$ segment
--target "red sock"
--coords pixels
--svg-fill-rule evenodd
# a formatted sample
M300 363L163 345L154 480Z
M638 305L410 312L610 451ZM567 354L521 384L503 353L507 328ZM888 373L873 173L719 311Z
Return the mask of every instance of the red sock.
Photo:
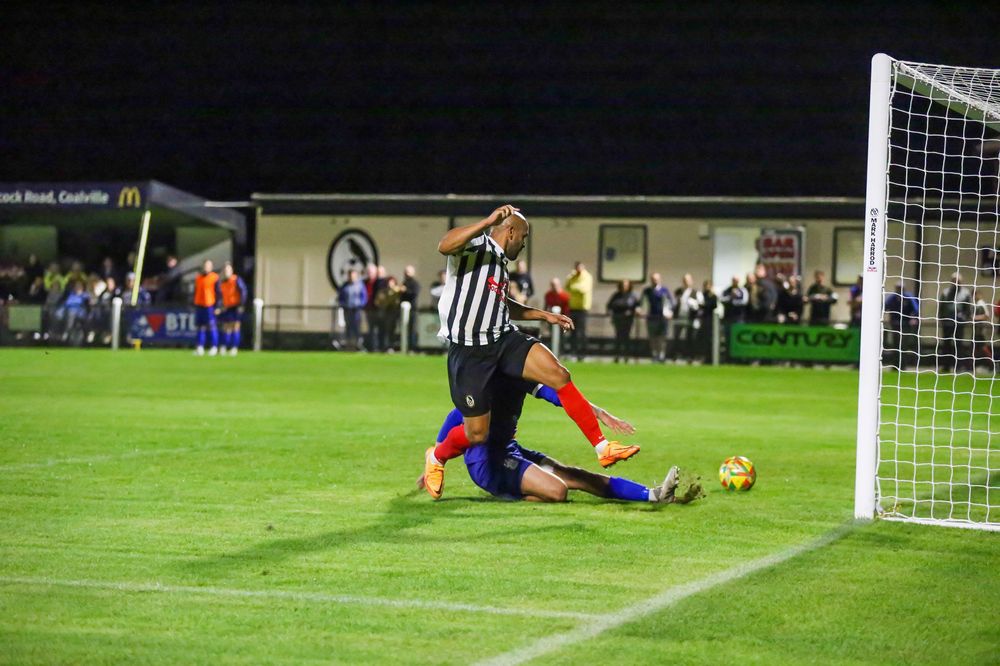
M434 451L434 455L440 463L444 463L448 460L461 456L468 447L469 449L470 443L465 433L464 424L459 424L450 430L444 441L437 445Z
M565 386L556 392L564 409L569 416L578 426L593 447L605 440L598 422L590 404L579 391L571 381Z

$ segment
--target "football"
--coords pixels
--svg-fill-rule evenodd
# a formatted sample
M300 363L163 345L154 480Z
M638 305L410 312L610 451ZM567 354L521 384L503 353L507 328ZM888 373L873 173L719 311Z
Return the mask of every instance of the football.
M756 470L754 464L744 456L733 456L726 459L720 467L719 476L723 488L730 491L735 490L746 491L753 487L756 480Z

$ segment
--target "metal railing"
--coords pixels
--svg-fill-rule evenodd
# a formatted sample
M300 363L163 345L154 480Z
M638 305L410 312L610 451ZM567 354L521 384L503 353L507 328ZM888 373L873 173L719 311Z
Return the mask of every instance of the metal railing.
M348 332L348 320L353 314L338 305L321 306L290 304L267 304L256 298L254 312L254 329L259 333L254 339L254 349L327 349L378 352L390 351L440 353L446 351L446 345L436 338L439 325L437 310L430 308L412 309L409 303L402 303L398 311L358 310L354 315L357 329ZM575 334L562 331L558 326L545 324L534 327L522 323L521 328L538 337L558 355L587 356L614 356L616 352L615 330L612 315L593 313L588 316L585 348L581 350L574 346L579 340ZM692 322L674 321L668 324L666 332L667 357L673 359L699 359L706 363L719 363L721 328L716 317L696 327ZM646 317L635 316L622 357L630 360L651 357Z

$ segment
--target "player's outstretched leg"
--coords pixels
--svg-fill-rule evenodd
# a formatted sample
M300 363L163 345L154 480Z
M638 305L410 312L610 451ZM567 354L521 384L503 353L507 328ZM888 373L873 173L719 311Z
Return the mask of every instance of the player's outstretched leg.
M609 442L604 436L590 403L573 384L570 373L545 345L538 343L531 347L524 364L523 377L530 381L537 382L555 389L566 413L577 425L594 448L601 466L607 468L622 460L626 460L639 452L639 447L634 445L624 445L616 441Z
M561 502L567 500L568 488L565 482L554 474L541 468L537 465L532 464L526 468L521 480L521 492L524 498L530 501Z
M561 478L569 489L580 490L599 497L637 502L670 503L674 502L679 475L679 468L673 467L669 470L663 482L657 486L649 487L621 477L614 477L595 473L579 468L567 466L547 457L541 463L542 467L551 469L551 473Z

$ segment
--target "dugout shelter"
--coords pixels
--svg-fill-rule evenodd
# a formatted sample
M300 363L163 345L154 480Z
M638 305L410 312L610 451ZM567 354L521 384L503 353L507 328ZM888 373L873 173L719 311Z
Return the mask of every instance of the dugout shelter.
M0 183L0 256L4 261L23 264L30 255L35 255L43 266L51 262L80 261L86 268L95 269L105 256L113 257L120 270L134 269L139 282L149 284L152 277L164 273L166 256L175 255L180 261L170 274L182 282L189 280L205 258L210 258L218 264L228 260L252 284L253 256L246 218L242 213L155 180L143 181L77 182L24 182ZM9 308L12 328L20 324L29 328L37 326L41 316L31 311L40 306L19 305ZM127 265L126 260L130 252L136 252L134 267Z
M238 269L247 269L243 259L253 255L249 253L247 224L244 215L158 181L0 183L0 256L22 259L33 253L44 263L70 257L95 264L105 255L125 256L139 246L143 214L150 211L149 235L143 265L155 271L156 260L168 252L185 258L211 252L216 260L233 260Z

